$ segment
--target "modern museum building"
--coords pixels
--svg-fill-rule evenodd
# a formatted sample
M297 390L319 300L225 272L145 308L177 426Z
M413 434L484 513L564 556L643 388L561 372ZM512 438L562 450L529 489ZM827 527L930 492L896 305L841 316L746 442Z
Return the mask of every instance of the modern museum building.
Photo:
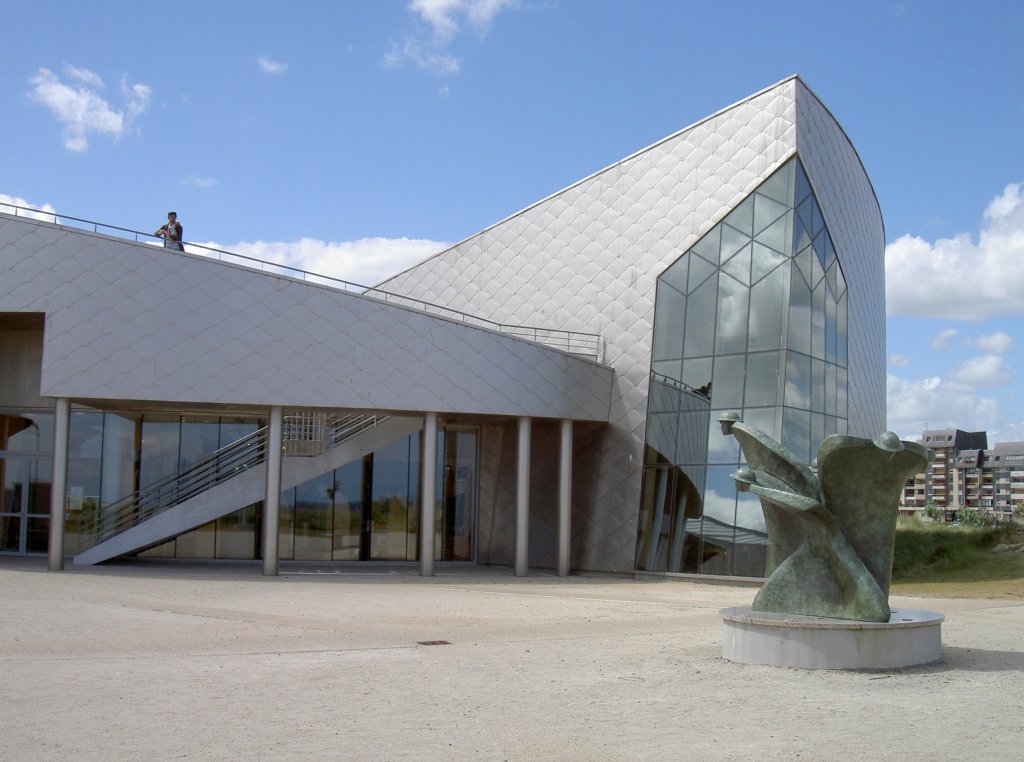
M879 204L858 154L830 111L796 75L757 93L587 177L369 289L187 243L184 252L158 248L125 231L0 205L0 554L48 555L51 570L127 557L253 560L273 575L281 562L410 564L431 575L437 562L502 565L523 576L530 568L761 577L767 537L759 503L731 481L742 455L719 428L718 415L732 409L809 462L823 437L838 432L873 438L885 428L884 233Z

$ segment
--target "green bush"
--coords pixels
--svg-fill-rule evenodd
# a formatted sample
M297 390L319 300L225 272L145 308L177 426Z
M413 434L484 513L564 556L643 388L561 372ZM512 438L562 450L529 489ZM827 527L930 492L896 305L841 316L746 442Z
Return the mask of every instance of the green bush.
M1013 541L1013 528L1005 526L994 527L920 523L901 521L897 527L893 567L893 581L898 582L939 582L1018 578L1024 575L1024 556L1015 553L995 554L991 552L995 545Z

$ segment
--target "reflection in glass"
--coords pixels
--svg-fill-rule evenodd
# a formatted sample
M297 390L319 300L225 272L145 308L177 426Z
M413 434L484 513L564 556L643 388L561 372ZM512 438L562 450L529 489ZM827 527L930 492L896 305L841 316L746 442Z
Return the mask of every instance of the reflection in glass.
M684 358L713 355L715 337L715 320L718 284L718 276L712 276L687 298L686 328L684 342Z
M795 352L788 352L785 389L785 406L793 408L809 409L811 404L811 381L810 358Z
M712 388L712 402L715 407L720 409L741 408L743 404L743 394L745 362L746 358L743 354L738 355L720 356L715 358L714 377L715 382Z
M722 274L719 279L717 327L714 346L716 355L742 352L746 350L749 289L732 277Z
M778 268L765 278L752 287L750 297L750 326L747 352L782 348L783 327L786 316L787 297L789 285L790 266L784 266Z
M747 360L746 389L744 400L744 407L775 405L779 403L780 352L762 352L748 355Z

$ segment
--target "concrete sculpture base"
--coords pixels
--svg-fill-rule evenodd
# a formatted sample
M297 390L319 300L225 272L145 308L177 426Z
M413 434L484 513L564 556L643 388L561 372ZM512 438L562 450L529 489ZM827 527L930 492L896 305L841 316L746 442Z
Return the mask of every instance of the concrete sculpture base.
M892 610L889 622L880 623L754 611L749 607L735 607L721 610L724 625L723 658L734 662L813 669L883 670L941 663L941 625L945 616L934 612L905 609Z

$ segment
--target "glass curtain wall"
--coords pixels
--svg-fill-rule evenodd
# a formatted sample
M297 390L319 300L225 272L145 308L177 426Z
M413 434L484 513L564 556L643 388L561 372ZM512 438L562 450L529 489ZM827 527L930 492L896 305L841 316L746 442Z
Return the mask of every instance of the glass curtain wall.
M420 435L412 435L305 483L283 491L279 526L281 559L316 561L416 561L419 550ZM67 551L77 552L79 526L91 525L99 509L187 467L213 452L252 433L264 423L258 418L113 412L74 409L69 430ZM47 553L53 432L53 410L0 410L0 479L3 491L0 506L0 554ZM435 539L435 560L466 561L475 558L478 430L471 427L446 427L439 431ZM259 559L263 503L257 502L140 554L144 556L189 559Z
M764 573L766 542L764 519L756 496L737 492L730 475L742 461L735 439L722 435L717 417L726 410L740 411L744 421L771 434L805 462L810 462L823 437L847 431L847 289L842 270L819 206L798 158L784 165L660 275L657 284L645 456L636 566L643 570L760 577Z

